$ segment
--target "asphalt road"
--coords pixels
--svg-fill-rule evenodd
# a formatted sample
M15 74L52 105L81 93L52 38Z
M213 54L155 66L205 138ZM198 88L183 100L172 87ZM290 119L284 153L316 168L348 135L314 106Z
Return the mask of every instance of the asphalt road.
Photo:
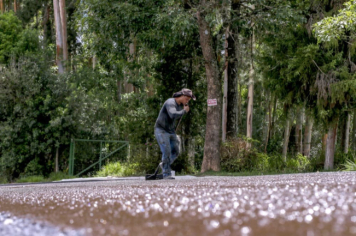
M160 235L302 235L310 236L356 235L356 174L352 172L333 172L331 173L321 173L241 177L217 177L183 178L172 180L145 181L139 178L111 181L81 182L69 182L58 184L48 184L0 186L0 234L14 230L18 233L13 235Z

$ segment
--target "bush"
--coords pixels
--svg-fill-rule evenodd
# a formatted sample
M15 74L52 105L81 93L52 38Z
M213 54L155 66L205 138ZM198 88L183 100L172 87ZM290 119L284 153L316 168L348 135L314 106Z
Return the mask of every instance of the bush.
M36 158L30 161L25 168L25 169L24 173L23 173L20 175L24 177L29 176L38 176L42 175L42 172L43 166L39 164L39 159L37 156Z
M222 171L233 172L255 171L274 172L302 172L307 171L311 169L311 163L310 159L300 154L293 158L287 158L286 163L280 154L276 154L268 155L265 153L261 153L254 149L246 150L246 141L239 138L229 140L222 145L221 156L221 167Z
M310 163L311 163L308 157L301 155L303 154L298 153L296 158L298 162L298 170L301 171L306 171L310 170Z
M283 171L285 169L286 165L283 158L281 154L274 154L269 156L269 164L270 170L275 171Z
M144 173L140 171L140 164L138 163L128 163L112 162L114 163L109 163L106 165L102 167L102 169L97 172L95 176L99 177L114 176L132 176L142 174Z
M246 157L247 153L246 148L246 141L243 140L239 138L233 138L235 139L230 139L223 143L221 149L221 168L223 171L234 172L238 172L243 170L245 165L246 165Z
M270 159L268 155L264 153L257 153L256 156L256 162L254 164L254 169L260 171L266 171L270 169L269 160Z
M286 169L290 171L294 171L298 170L299 164L298 160L294 158L287 158L286 163Z
M54 172L50 173L50 174L47 180L50 181L56 181L64 179L67 179L74 178L74 177L67 174L63 172Z
M8 183L8 181L6 177L2 176L0 176L0 184L4 184Z
M113 163L109 163L101 168L102 169L98 171L95 176L99 177L114 176L123 176L123 168L120 162L115 162Z
M346 160L346 163L342 165L345 169L345 171L356 171L356 161Z
M140 170L140 164L138 163L126 163L122 165L123 167L123 176L131 176L143 174L142 170Z

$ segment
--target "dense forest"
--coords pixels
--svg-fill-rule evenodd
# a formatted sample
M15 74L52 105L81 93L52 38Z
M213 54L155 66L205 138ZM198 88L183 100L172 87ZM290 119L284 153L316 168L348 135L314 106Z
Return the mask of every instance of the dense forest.
M211 170L233 172L258 170L262 172L311 171L340 169L356 160L356 69L355 60L356 1L330 0L133 0L0 0L0 181L13 181L20 177L36 175L46 176L57 171L68 173L71 140L122 140L131 144L121 162L129 163L135 174L150 171L160 160L160 152L153 133L154 124L162 104L176 92L184 88L190 88L198 98L190 103L190 111L182 120L177 132L180 136L182 153L175 164L175 169L184 173L203 172ZM76 159L95 144L89 142L76 150ZM208 106L207 99L217 99L217 106ZM88 160L88 165L95 161ZM103 149L100 145L100 156Z

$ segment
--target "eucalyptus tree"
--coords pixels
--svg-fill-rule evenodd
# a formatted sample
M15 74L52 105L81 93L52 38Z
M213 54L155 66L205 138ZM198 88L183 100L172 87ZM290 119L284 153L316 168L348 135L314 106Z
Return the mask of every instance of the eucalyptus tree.
M226 71L228 79L227 82L228 91L227 92L227 116L226 131L227 137L235 137L238 133L238 95L238 83L239 61L239 15L241 8L241 0L232 0L231 3L230 18L230 22L228 27L228 31L226 35L227 41L226 49L227 65L227 71Z
M120 112L120 116L117 120L121 135L136 143L142 143L153 140L151 128L154 124L160 105L166 98L183 87L190 87L200 100L202 91L205 87L205 83L201 81L201 63L200 59L201 52L198 41L198 33L196 25L192 18L185 13L182 9L167 1L104 1L81 1L77 14L84 51L89 55L96 55L98 63L98 69L108 74L116 81L118 98L116 107ZM202 118L195 114L204 114L201 104L194 103L194 108L185 118L182 126L183 136L183 143L190 145L188 134L199 133L203 132L202 126L192 129L201 123ZM124 80L134 85L137 90L137 93L121 94L121 84ZM130 53L130 47L133 43L137 46L134 54ZM132 111L131 106L137 108Z
M264 71L268 79L266 84L275 88L280 88L275 90L288 106L296 104L306 104L307 113L310 114L314 113L317 121L324 124L329 129L328 142L326 156L325 168L332 168L332 160L334 152L337 121L340 113L348 103L343 98L347 93L339 91L335 93L340 83L338 83L351 75L345 69L345 62L343 58L347 54L345 50L345 45L339 44L338 47L326 47L325 45L317 44L317 40L311 34L311 28L314 23L323 18L325 14L332 14L342 1L311 1L309 2L297 2L296 6L300 8L299 16L303 18L302 21L284 29L283 34L279 34L278 38L272 40L267 37L263 44L270 45L266 50L265 57L267 63ZM311 148L305 147L307 154Z
M320 70L321 75L319 81L327 86L323 91L328 93L329 101L333 116L332 120L329 124L328 129L329 129L328 133L327 148L325 156L325 169L332 169L334 162L334 155L335 139L337 126L336 124L339 117L343 110L348 109L354 109L355 93L354 89L355 85L355 75L356 67L354 62L355 58L354 47L355 36L356 1L349 1L344 4L345 8L341 10L334 16L325 18L314 25L314 32L321 46L332 52L337 58L338 63L333 62L332 66ZM335 12L338 8L333 9L334 14ZM339 1L339 4L346 1Z

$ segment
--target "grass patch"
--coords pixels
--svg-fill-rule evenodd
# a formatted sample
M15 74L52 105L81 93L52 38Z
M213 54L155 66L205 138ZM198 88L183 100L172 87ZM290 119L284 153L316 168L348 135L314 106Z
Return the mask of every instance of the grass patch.
M72 176L70 176L62 172L56 172L58 173L52 172L48 178L46 178L43 176L37 175L21 177L14 182L19 183L27 183L44 182L48 182L57 181L62 179L66 179L75 178Z
M35 176L30 176L22 177L15 182L20 183L36 182L44 182L44 180L45 180L43 176L33 175Z
M56 181L64 179L71 179L76 177L72 176L71 176L63 172L52 172L46 180L47 181Z

